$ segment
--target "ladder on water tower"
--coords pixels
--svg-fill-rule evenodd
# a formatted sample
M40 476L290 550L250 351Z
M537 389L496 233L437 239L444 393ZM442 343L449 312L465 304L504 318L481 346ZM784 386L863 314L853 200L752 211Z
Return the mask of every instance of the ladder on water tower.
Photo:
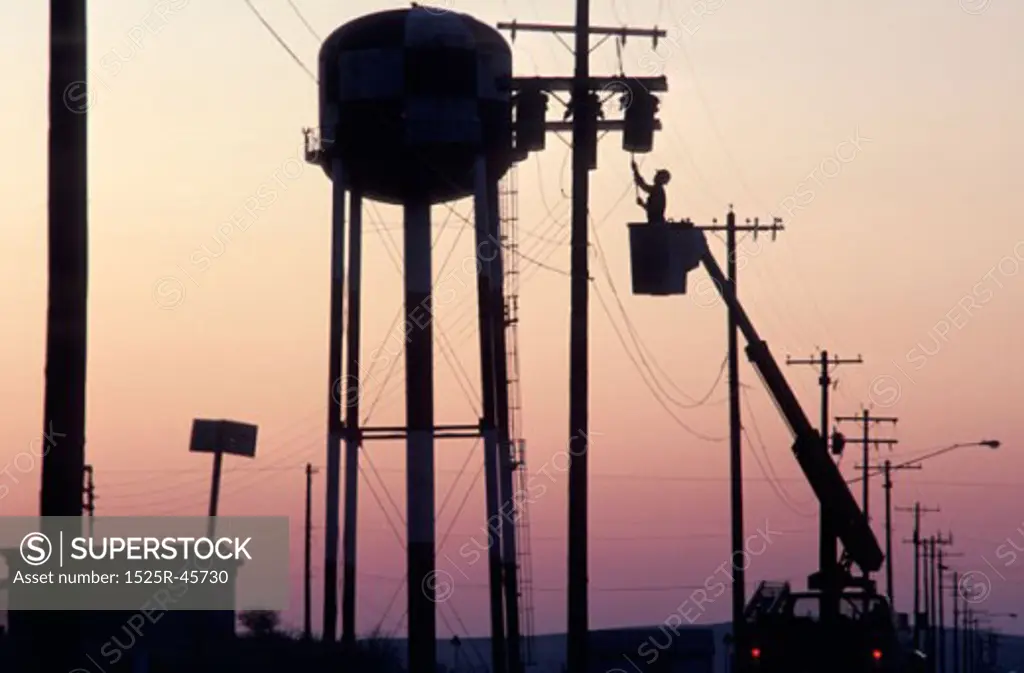
M518 197L516 168L514 164L501 181L499 187L499 205L500 234L504 250L504 321L506 332L506 348L508 389L510 457L514 468L515 490L525 494L529 485L525 459L525 440L521 436L522 430L520 376L517 336L519 285L520 277L519 266L517 201ZM515 527L522 661L525 666L534 665L533 646L532 564L531 559L528 502L524 498L515 512Z

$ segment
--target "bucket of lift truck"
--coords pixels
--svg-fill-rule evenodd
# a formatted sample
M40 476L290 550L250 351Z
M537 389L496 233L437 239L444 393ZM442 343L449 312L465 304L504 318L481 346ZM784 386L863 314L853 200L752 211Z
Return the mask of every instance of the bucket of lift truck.
M665 296L687 294L687 274L699 265L706 248L706 243L702 232L690 223L668 222L663 224L629 223L632 284L632 291L634 295Z

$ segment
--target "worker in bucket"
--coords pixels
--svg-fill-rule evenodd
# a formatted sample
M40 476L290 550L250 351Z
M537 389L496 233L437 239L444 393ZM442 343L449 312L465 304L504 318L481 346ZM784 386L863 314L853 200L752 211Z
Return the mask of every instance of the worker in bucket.
M665 186L669 183L671 176L667 170L661 169L656 172L653 179L653 184L646 183L639 171L638 166L634 160L631 165L637 190L637 204L645 209L647 213L648 223L662 225L666 222L665 217L666 201ZM643 190L649 196L645 201L639 194L639 190Z

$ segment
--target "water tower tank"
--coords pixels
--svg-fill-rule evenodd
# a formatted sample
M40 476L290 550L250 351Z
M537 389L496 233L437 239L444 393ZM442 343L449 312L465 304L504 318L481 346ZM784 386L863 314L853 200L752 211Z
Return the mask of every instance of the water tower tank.
M330 178L332 157L343 161L347 182L370 198L394 204L423 199L437 203L473 195L473 166L482 153L496 176L502 175L511 164L511 114L510 91L512 60L510 47L498 31L466 15L434 8L416 7L369 14L341 26L325 40L319 55L321 144L327 159L325 167Z

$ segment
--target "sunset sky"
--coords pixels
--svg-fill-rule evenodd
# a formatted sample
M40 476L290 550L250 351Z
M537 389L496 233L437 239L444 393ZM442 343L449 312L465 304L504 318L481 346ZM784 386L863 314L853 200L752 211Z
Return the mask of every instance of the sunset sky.
M1024 509L1017 504L1024 461L1020 406L1024 365L1018 336L1024 324L1024 240L1015 197L1024 186L1019 158L1024 150L1024 46L1019 39L1024 7L1009 0L910 0L900 3L714 0L593 0L594 23L664 27L671 36L652 51L649 41L629 39L621 60L628 75L668 75L661 131L643 169L670 168L669 216L708 222L735 206L739 219L783 217L786 230L776 239L744 240L739 285L748 312L778 358L812 356L818 348L866 362L839 367L832 415L857 415L864 404L901 422L877 431L899 440L890 457L898 462L956 442L999 438L1000 451L968 447L897 475L894 502L942 507L925 518L925 533L953 531L958 570L986 574L992 595L977 607L1006 613L1024 601L1024 560L1009 556L1010 543L1024 550ZM87 461L95 467L98 515L204 515L209 490L209 457L187 453L192 417L230 418L260 425L256 459L226 458L222 515L289 514L293 521L292 625L300 625L304 464L324 465L331 188L322 170L303 164L301 128L317 124L317 88L241 1L160 0L162 20L150 0L90 3L90 274ZM599 169L592 174L591 407L591 623L595 628L662 623L729 558L727 409L723 380L700 407L726 354L725 309L705 292L670 298L630 297L626 223L640 218L619 136L602 140ZM0 122L0 305L0 451L3 515L37 513L46 302L47 2L14 0L0 8L0 57L6 92ZM550 136L547 150L518 167L522 282L520 340L524 432L530 472L553 475L545 493L530 505L536 631L565 630L567 482L561 455L568 437L569 177L566 145ZM750 535L769 527L771 542L751 560L749 591L760 579L803 581L816 565L816 507L790 450L791 439L752 368L743 362L746 522ZM360 497L359 631L404 632L404 554L392 525L404 536L404 443L367 443ZM439 536L438 566L455 578L454 595L439 608L439 635L487 633L485 562L466 563L458 549L484 538L482 452L467 439L437 445ZM472 278L459 268L472 253L471 202L435 208L435 270L465 274L468 288L440 309L435 331L437 423L476 423L480 382ZM364 360L390 336L401 304L401 211L368 203L364 251ZM450 1L489 24L509 20L572 23L573 2ZM519 35L514 48L516 74L570 74L573 57L552 35ZM398 425L403 419L402 367L374 369L363 398L370 425ZM256 4L308 67L315 70L319 43L283 1ZM404 4L297 0L319 37L358 15ZM911 610L910 515L895 518L898 608ZM811 418L818 419L817 371L806 365L784 368ZM324 477L315 476L315 624L320 622ZM220 233L251 197L270 188L276 195L243 232ZM592 55L595 75L619 70L611 41ZM698 624L728 619L726 594L702 609ZM871 493L872 518L882 539L882 491L876 478ZM862 460L853 445L840 466L851 477ZM168 287L184 292L172 307Z

